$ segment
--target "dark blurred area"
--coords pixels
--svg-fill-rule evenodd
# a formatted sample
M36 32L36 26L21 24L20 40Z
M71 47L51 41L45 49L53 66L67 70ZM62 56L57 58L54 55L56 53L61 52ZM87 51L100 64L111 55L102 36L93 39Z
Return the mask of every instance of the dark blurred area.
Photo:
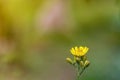
M90 67L85 71L80 80L120 80L120 75L119 77L120 71L120 0L0 0L0 80L75 80L75 72L74 68L65 61L66 57L71 56L70 51L71 47L83 45L89 47L90 49L87 55L91 63Z

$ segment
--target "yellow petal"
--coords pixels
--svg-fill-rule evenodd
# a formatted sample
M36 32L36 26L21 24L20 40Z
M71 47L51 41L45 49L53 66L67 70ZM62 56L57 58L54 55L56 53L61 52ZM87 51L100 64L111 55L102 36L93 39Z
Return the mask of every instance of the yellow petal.
M88 48L86 46L83 51L85 53L89 52L88 51Z
M71 50L71 52L74 56L75 55L75 51Z
M83 50L83 47L81 46L80 45L79 50Z
M78 49L78 47L75 47L76 52Z
M85 55L84 51L83 53L82 51L80 55L81 56Z

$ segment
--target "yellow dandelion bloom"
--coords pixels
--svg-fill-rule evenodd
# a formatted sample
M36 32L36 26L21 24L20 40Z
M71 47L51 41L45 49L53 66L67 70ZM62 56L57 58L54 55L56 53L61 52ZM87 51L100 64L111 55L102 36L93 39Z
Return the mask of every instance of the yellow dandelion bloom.
M72 54L73 55L79 57L83 56L88 52L89 48L88 47L84 47L80 46L81 47L76 47L71 49L70 51Z

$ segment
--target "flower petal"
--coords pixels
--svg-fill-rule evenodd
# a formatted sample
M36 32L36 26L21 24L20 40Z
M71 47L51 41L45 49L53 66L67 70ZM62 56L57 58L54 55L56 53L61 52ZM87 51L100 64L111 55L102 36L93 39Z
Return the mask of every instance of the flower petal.
M79 50L83 50L83 47L81 46L80 45Z
M78 47L75 47L76 52L78 49Z

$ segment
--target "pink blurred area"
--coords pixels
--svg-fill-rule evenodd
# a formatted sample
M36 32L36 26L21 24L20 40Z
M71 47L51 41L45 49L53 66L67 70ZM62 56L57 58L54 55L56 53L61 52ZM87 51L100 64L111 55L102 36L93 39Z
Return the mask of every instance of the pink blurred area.
M68 23L67 25L68 21L67 22L68 18L68 14L69 16L68 11L69 13L68 8L68 4L67 6L66 1L60 0L55 0L57 1L52 1L54 2L49 1L42 6L42 9L40 6L40 9L38 9L36 18L35 22L36 20L36 25L38 29L39 30L44 32L55 31L55 30L59 31L63 31L67 29Z

